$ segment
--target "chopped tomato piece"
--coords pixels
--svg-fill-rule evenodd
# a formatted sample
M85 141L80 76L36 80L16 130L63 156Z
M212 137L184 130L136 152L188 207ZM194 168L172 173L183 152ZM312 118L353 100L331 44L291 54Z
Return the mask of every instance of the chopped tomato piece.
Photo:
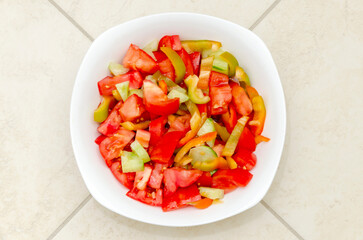
M194 183L201 177L203 172L199 170L187 170L182 168L174 167L173 168L169 168L164 170L164 192L165 196L169 196L176 191L178 187L187 187Z
M101 135L99 136L95 139L95 143L98 145L106 138L108 137L104 135Z
M183 135L183 132L177 131L173 131L175 132L169 132L162 136L161 138L156 144L153 148L150 154L150 157L152 161L159 163L165 164L169 162L180 139Z
M162 189L153 190L148 188L146 190L142 190L142 191L136 188L131 189L126 195L131 198L151 206L161 206L163 201L163 193Z
M250 170L256 165L257 158L255 154L253 152L242 148L238 150L238 151L233 157L233 158L240 167L249 171Z
M194 52L190 54L191 62L192 60L193 71L195 75L199 76L199 72L201 59L201 53L199 52Z
M98 82L98 87L100 95L104 95L104 96L108 95L112 96L112 91L116 89L116 84L124 82L129 81L129 87L132 89L137 89L141 87L142 85L143 80L141 74L137 71L131 71L127 73L122 75L111 77L106 77Z
M133 44L131 44L123 60L123 63L124 67L133 69L134 70L138 70L144 73L154 73L158 70L158 66L154 59L144 51L142 50L137 46Z
M127 188L130 189L132 189L134 180L135 178L135 173L122 173L122 169L121 164L118 160L117 162L114 162L111 166L111 171L117 180Z
M173 81L175 81L175 71L173 66L171 62L168 58L166 58L159 62L158 63L159 68L161 73L172 80Z
M136 135L135 139L145 148L148 148L151 136L150 132L149 132L145 130L139 129L136 131Z
M120 129L113 135L104 139L100 144L99 146L100 152L102 156L106 162L107 166L110 167L112 163L112 159L119 157L121 152L128 143L132 140L135 135L134 131L130 131L125 129Z
M175 51L178 51L182 49L181 43L180 40L179 35L172 35L170 36L166 35L160 39L158 48L160 49L162 47L169 47Z
M229 111L226 111L228 112L222 114L222 120L226 128L229 133L233 133L232 132L234 128L237 123L237 117L236 110L234 106L235 105L230 104L229 107Z
M192 203L190 205L194 206L196 208L201 209L205 209L212 205L213 201L213 200L208 198L204 198L200 200Z
M168 94L168 90L166 82L163 80L161 80L158 82L159 86L165 94Z
M158 142L163 134L167 131L165 127L165 126L167 122L167 118L166 116L162 116L158 118L153 120L152 119L149 125L150 139L150 145L153 146Z
M164 164L155 163L154 168L150 177L150 179L148 183L148 187L149 186L152 188L157 189L161 188L161 186L163 178L164 174L163 176L164 169L166 169L168 165Z
M212 177L210 173L211 172L203 172L203 173L200 178L196 181L197 186L200 187L198 186L206 187L210 187L212 183Z
M186 72L184 78L184 79L188 77L189 76L194 74L193 67L191 59L189 55L184 49L185 48L181 48L181 50L177 52L179 56L180 56L183 61L186 68Z
M161 62L162 60L167 59L167 56L161 51L154 51L153 53L155 57L157 60L157 62Z
M144 170L139 172L136 172L134 186L135 187L140 190L145 190L148 182L150 178L152 171L153 170L151 166L147 165L145 165L144 168Z
M134 94L127 98L127 99L122 106L119 111L124 122L125 121L129 121L131 122L137 119L138 118L146 111L143 103L143 99L138 96L139 95Z
M245 127L239 139L238 146L237 144L238 149L246 149L252 151L252 152L255 151L256 147L255 137L254 136L248 128L249 127Z
M169 211L188 206L188 203L199 201L201 198L198 187L194 184L186 188L180 188L173 194L169 196L164 196L162 206L162 210L165 211Z
M229 104L232 100L232 94L230 86L228 84L229 79L227 75L212 71L211 73L210 80L210 91L209 95L211 100L210 102L211 110L211 115L217 115L225 113L228 111L228 106Z
M167 95L155 84L148 80L144 80L144 101L146 109L147 110L151 113L157 114L160 115L169 115L175 113L179 108L179 98L172 99L168 99Z
M253 109L251 101L248 96L244 89L240 86L238 84L234 84L232 87L232 89L233 103L236 108L237 112L242 115L245 116L249 115L252 111Z
M207 103L203 104L196 104L201 115L203 113L208 113L207 104Z
M176 118L170 125L169 131L180 131L184 133L184 134L190 130L190 121L191 117L190 114L186 114L186 115L176 117Z
M241 168L235 168L237 169L219 170L212 176L212 186L213 188L217 188L224 189L225 193L226 193L230 192L234 190L239 186L243 187L247 185L249 183L253 176L250 172Z
M104 122L103 121L97 129L101 134L108 136L110 136L118 130L120 126L121 120L122 120L120 114L119 115L119 110L123 104L121 100L120 102L118 102L109 115Z

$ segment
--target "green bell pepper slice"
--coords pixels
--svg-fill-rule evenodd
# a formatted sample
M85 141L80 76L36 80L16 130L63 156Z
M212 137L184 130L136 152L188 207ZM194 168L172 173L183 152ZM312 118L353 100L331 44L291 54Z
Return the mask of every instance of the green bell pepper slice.
M180 42L182 46L189 54L193 52L203 52L203 50L211 49L213 52L218 50L222 45L220 42L208 40L185 40Z
M248 116L242 116L238 121L226 143L226 144L222 152L222 156L224 156L231 157L234 153L236 148L239 141L239 139L247 122L249 118Z
M101 103L98 107L94 112L94 119L95 121L100 123L104 121L108 117L109 111L109 106L112 100L113 100L113 96L104 96Z
M229 69L229 74L228 72L229 77L233 77L234 76L236 72L236 68L239 64L236 58L230 53L226 51L227 52L225 52L218 56L224 61L228 63Z
M174 68L176 77L175 76L175 81L177 84L181 83L184 78L186 72L186 68L184 63L180 56L173 50L169 47L162 47L159 49L163 52L164 52L171 62Z
M184 81L188 88L188 95L191 101L197 104L204 104L210 101L210 97L208 96L204 96L204 95L200 88L199 90L197 87L199 79L196 75L191 75L186 78L185 81Z
M234 78L238 80L240 82L245 82L247 86L251 86L249 78L247 74L242 67L238 66L237 66L235 70L235 74Z

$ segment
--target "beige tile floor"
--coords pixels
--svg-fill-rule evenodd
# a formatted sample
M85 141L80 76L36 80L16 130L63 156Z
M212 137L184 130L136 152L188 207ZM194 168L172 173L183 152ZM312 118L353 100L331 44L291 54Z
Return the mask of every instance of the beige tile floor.
M361 121L363 114L363 5L361 0L334 1L310 0L238 0L222 1L216 0L158 1L46 0L29 1L23 0L1 0L0 5L0 121L2 129L0 140L0 240L27 239L238 239L363 239L363 129ZM186 11L203 13L220 17L250 28L263 39L270 49L277 65L286 96L288 120L286 143L280 166L272 187L262 202L252 209L229 219L204 226L185 228L170 228L153 226L133 221L113 213L99 205L89 194L76 167L70 143L68 114L72 87L78 67L92 40L109 27L140 16L167 11Z

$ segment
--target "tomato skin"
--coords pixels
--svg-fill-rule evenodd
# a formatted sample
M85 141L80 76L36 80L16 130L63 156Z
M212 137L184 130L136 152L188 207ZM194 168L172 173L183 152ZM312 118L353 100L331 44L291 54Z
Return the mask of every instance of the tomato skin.
M240 186L243 187L245 186L249 183L253 176L250 172L241 168L238 168L234 169L222 169L217 171L212 177L212 187L217 188L224 189L225 193L231 192Z
M120 114L119 115L119 110L123 104L121 100L120 102L118 102L104 122L101 123L97 129L101 134L108 136L110 136L118 130L120 126L121 120L122 120Z
M161 138L152 149L150 156L151 160L157 163L160 163L165 164L169 162L180 139L183 135L183 132L177 131L173 131L175 132L169 132L163 135Z
M131 44L123 60L123 63L124 67L129 68L140 71L144 73L154 73L158 70L158 66L154 59L141 49L137 46L133 44Z
M162 209L164 212L174 210L183 207L188 206L188 203L199 201L201 198L198 187L194 184L190 186L185 188L180 188L173 194L169 196L164 196L162 204Z
M141 75L138 71L130 71L127 73L122 75L111 77L108 76L98 82L98 87L100 95L104 95L104 96L108 95L112 95L112 91L116 89L116 84L121 83L126 81L130 81L129 86L132 89L137 89L141 87L142 85L143 79Z
M166 59L164 59L159 62L158 63L159 69L162 74L169 78L173 81L175 81L175 71L173 66L171 62L167 57Z
M139 95L134 94L129 97L126 100L122 106L119 111L123 121L133 121L140 117L146 110L143 103L143 99L138 96Z
M104 139L100 144L99 147L100 152L106 163L108 167L110 167L112 163L112 159L119 157L120 151L123 150L126 145L132 140L135 135L135 133L131 131L124 129L120 129L113 135Z
M252 152L246 149L241 148L238 151L233 157L233 158L240 167L244 168L249 171L250 170L256 165L257 158L255 154Z
M147 112L148 111L151 113L159 115L169 115L175 113L179 108L179 98L172 99L168 99L167 95L155 84L148 80L144 80L144 101Z
M212 71L211 73L210 80L210 92L209 94L211 101L210 100L211 115L217 115L225 113L228 111L228 106L229 104L232 100L232 95L231 88L228 83L229 79L227 75Z
M163 193L162 189L158 189L154 191L150 190L152 189L140 190L136 188L134 188L125 194L127 195L127 196L142 203L153 206L161 206L163 201ZM155 198L153 198L153 194L151 193L154 193Z
M245 127L239 139L239 141L237 147L239 149L246 149L252 151L252 152L255 151L256 147L255 137L254 136L251 132L248 127Z
M169 132L174 131L180 131L184 133L184 136L190 129L190 123L191 115L189 114L185 114L187 115L179 116L170 124Z
M162 116L158 118L153 120L152 119L149 125L150 139L150 145L153 146L159 141L161 137L166 131L166 130L165 126L167 122L167 118L166 116Z
M196 181L197 186L200 187L198 186L207 187L211 187L212 183L212 177L210 173L211 172L203 172L203 173L200 178Z
M133 188L133 184L135 176L135 173L122 173L121 163L118 161L112 164L110 168L111 171L117 180L126 187L126 188L131 189Z
M233 133L232 132L234 128L237 123L237 117L236 110L234 106L235 105L230 104L229 107L228 112L222 114L222 120L229 133Z
M101 135L99 136L95 139L95 143L98 145L106 138L108 137L104 135Z
M201 59L201 53L199 52L194 52L190 54L191 62L192 60L193 71L195 75L199 76L200 65Z
M186 68L186 72L184 78L184 79L188 77L189 76L194 74L193 67L191 59L189 55L185 50L184 48L181 48L181 50L177 52L179 56L180 56L183 61Z
M169 168L164 170L164 194L165 196L169 196L175 192L178 188L179 187L187 187L194 183L202 176L203 172L199 170L187 170L182 168L176 167L172 167L174 168Z
M175 51L178 51L182 49L181 43L180 40L179 35L172 35L170 36L166 35L161 38L159 42L158 49L160 49L162 47L169 47Z
M232 101L238 113L244 116L245 116L249 115L252 111L253 109L251 101L243 88L237 84L233 84L232 89L232 93L233 101Z

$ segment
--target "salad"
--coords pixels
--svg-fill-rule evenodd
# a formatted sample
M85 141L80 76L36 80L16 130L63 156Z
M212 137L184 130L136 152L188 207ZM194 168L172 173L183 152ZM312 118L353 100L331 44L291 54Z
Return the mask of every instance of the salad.
M98 82L98 88L102 99L94 114L94 120L100 124L97 129L101 135L94 141L99 145L100 153L116 179L128 189L127 196L143 203L154 206L161 206L164 212L188 206L204 209L223 198L225 194L239 187L245 187L251 180L253 176L250 171L256 164L257 159L254 153L257 144L270 141L267 137L262 136L266 113L263 99L251 84L248 76L236 59L230 52L223 50L221 42L206 40L181 40L178 34L152 41L142 49L131 43L121 63L109 63L110 74Z

